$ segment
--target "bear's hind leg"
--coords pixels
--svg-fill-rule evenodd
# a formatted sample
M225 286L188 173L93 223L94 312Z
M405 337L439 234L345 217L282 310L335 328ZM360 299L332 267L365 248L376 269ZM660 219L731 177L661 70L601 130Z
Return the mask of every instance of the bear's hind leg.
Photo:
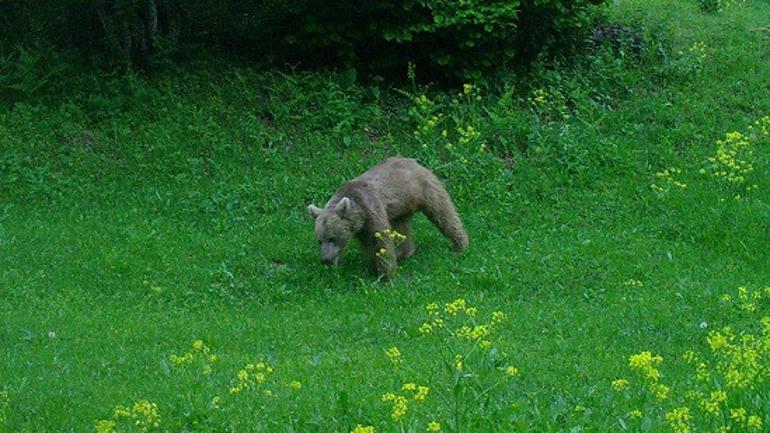
M448 194L437 179L426 188L425 195L425 201L422 210L428 219L448 238L453 242L453 251L460 252L467 248L469 241L461 221Z
M411 231L412 222L411 220L411 216L407 216L393 222L393 229L397 232L406 237L406 238L397 248L397 256L398 260L406 259L414 255L415 247Z

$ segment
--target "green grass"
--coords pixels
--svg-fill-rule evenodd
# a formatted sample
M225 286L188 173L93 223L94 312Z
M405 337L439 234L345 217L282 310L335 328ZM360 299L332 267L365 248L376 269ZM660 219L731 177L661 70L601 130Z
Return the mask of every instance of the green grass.
M749 193L700 172L727 131L743 131L770 111L770 37L754 29L769 25L770 4L751 0L714 15L700 13L696 1L621 1L609 13L614 20L639 26L652 42L644 61L597 55L572 65L542 71L524 82L509 76L469 97L421 88L435 104L425 110L446 116L439 128L414 137L426 119L408 111L415 104L401 92L347 83L339 75L262 73L246 68L204 66L151 77L73 77L69 93L7 106L0 113L0 387L9 403L0 405L0 432L92 431L97 420L111 418L114 407L145 399L158 404L162 431L349 431L357 424L374 425L378 432L401 431L380 395L413 380L432 387L419 418L406 417L405 430L424 431L429 420L439 421L445 431L622 431L670 431L663 414L681 401L693 375L680 356L687 350L706 351L706 332L729 324L742 330L770 311L767 298L753 314L736 314L719 299L742 285L756 290L770 285L770 162L767 138L756 140L750 182L759 186ZM349 248L337 269L322 267L306 205L326 201L341 182L393 153L418 157L444 178L470 235L471 249L460 255L449 253L449 243L421 216L416 225L417 255L402 264L392 283L375 282L356 246ZM508 315L493 341L509 357L481 361L476 370L480 383L498 374L487 362L516 365L520 375L499 387L483 403L473 400L471 388L458 392L444 367L452 355L438 340L417 331L427 316L425 304L464 298L485 318L498 309ZM673 399L659 404L639 391L629 404L613 395L609 382L622 376L641 386L627 366L629 355L645 350L663 355L664 381L673 387ZM209 398L226 394L244 364L261 360L274 365L274 398L248 391L212 410ZM186 351L200 338L220 357L209 376L174 366L168 356ZM770 377L748 393L730 393L732 406L744 405L770 425ZM687 187L658 195L651 188L655 172L677 166ZM479 133L470 146L459 146L455 127L472 125ZM403 354L403 366L391 367L384 351L396 345ZM463 429L455 428L456 411L441 395L463 402ZM549 100L534 109L528 99L536 88L547 89ZM688 49L702 40L708 55L701 62ZM455 148L448 152L439 129L446 127ZM625 416L636 407L645 410L641 421ZM303 384L298 391L285 386L295 379ZM476 150L483 141L494 153Z

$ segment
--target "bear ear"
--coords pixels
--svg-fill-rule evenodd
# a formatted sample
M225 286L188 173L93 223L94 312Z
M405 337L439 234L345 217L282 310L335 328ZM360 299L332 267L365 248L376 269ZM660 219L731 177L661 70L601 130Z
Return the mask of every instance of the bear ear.
M335 210L338 214L344 216L350 208L351 202L351 200L347 197L343 197L337 205L336 204Z
M310 214L313 218L317 218L320 214L322 210L322 209L319 208L312 204L310 204L307 208Z

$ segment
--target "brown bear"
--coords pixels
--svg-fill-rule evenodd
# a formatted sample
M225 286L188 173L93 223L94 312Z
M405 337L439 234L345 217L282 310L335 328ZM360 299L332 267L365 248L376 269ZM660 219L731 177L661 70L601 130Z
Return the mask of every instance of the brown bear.
M347 242L354 236L359 240L363 250L372 261L380 275L387 279L395 272L397 260L405 259L414 254L415 248L411 232L411 218L414 213L421 212L453 243L453 249L458 252L468 247L468 237L449 196L439 179L430 171L412 159L392 156L354 179L343 184L323 209L310 204L307 209L315 219L315 233L321 248L321 261L328 265L336 266ZM397 247L393 246L399 240L403 241Z

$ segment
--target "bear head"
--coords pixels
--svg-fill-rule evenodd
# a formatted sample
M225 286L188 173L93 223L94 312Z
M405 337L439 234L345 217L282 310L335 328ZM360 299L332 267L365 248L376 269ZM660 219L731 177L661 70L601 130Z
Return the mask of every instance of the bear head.
M337 204L329 204L323 209L311 204L307 207L309 212L315 219L315 234L321 249L321 260L324 264L334 266L338 264L340 256L348 241L360 230L362 223L358 220L354 202L347 197L343 197Z

